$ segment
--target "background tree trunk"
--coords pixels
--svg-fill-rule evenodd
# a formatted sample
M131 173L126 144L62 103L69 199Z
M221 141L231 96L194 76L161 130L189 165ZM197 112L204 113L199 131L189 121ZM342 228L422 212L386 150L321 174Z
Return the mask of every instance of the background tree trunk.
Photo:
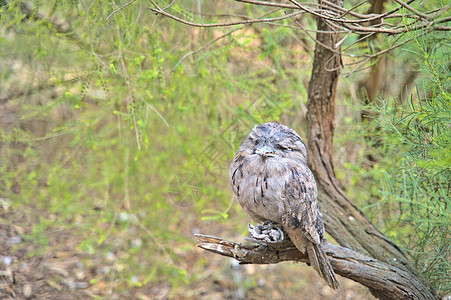
M361 80L358 85L358 91L359 97L365 105L372 103L376 100L377 96L379 96L381 91L384 84L384 76L387 57L383 55L371 68L370 72L367 77ZM381 14L385 11L384 6L386 0L370 0L371 6L369 10L368 9L368 14ZM373 47L377 47L377 45L381 44L381 41L378 41L378 34L369 37L364 41L370 48L370 41L373 45ZM367 110L363 110L361 113L362 120L369 119L373 119L375 115L373 111ZM381 19L376 19L369 22L371 26L377 25L381 23ZM379 52L379 49L375 50Z

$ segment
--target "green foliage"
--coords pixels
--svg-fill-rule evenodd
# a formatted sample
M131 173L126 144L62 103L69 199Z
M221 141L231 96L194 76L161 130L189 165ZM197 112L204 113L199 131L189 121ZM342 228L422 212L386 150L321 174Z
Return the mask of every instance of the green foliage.
M417 88L407 96L405 101L396 98L378 99L367 107L355 102L348 103L349 108L340 125L344 133L335 135L334 146L337 152L338 165L342 164L344 168L336 168L337 177L346 187L347 193L374 223L389 237L402 247L425 277L442 295L451 293L450 277L451 263L451 199L451 102L450 42L445 33L408 32L402 39L412 39L411 43L391 53L396 59L390 60L391 67L386 66L384 76L388 77L386 85L396 85L399 90L404 73L411 68L420 74L415 83ZM355 122L356 118L360 118L361 111L371 111L374 119L369 118L364 122ZM340 162L340 154L346 155L346 162ZM359 80L357 76L346 84ZM337 109L337 117L344 113ZM401 90L403 96L407 91Z
M228 181L229 162L242 138L254 124L266 121L293 118L293 107L304 103L298 97L306 94L303 84L308 76L308 68L299 68L298 55L307 55L302 49L286 50L285 45L294 42L288 29L269 29L261 33L248 28L226 37L209 49L190 57L170 73L181 57L193 48L200 48L219 34L225 34L222 30L195 32L184 26L163 18L157 18L146 9L145 3L137 2L106 20L107 16L118 7L112 1L96 1L90 6L84 2L64 1L37 1L28 11L16 1L12 1L1 10L0 59L0 96L5 98L5 118L12 120L1 129L0 196L11 199L15 210L30 208L46 217L37 218L27 239L38 244L33 256L51 250L48 237L58 230L70 232L79 242L76 249L88 257L85 263L88 268L100 259L108 270L93 279L91 283L108 280L126 288L151 283L168 283L175 289L197 279L183 256L195 248L191 230L196 222L229 219L233 200ZM259 58L261 44L266 54Z
M382 199L366 208L385 206L384 213L386 229L389 235L411 255L417 267L432 284L443 294L448 294L451 290L449 279L451 275L450 249L451 215L451 96L450 89L451 85L449 63L449 42L440 35L432 37L414 37L416 44L407 50L415 56L424 75L418 85L417 94L412 94L406 102L400 105L395 99L385 101L376 110L378 114L378 143L386 145L380 149L384 157L381 162L382 169L375 169L372 177L380 183Z

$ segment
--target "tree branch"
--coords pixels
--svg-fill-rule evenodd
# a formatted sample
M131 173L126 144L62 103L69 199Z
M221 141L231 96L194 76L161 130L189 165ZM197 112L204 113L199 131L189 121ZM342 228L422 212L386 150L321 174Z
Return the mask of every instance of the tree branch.
M427 287L415 277L402 269L343 247L333 245L326 243L323 247L334 270L337 274L350 279L368 287L373 295L381 299L436 299L435 295L431 293ZM225 256L234 258L242 264L268 264L277 263L285 261L293 261L309 263L308 255L299 252L289 239L283 241L279 243L269 244L244 244L232 242L221 238L200 234L196 234L197 246L205 250Z
M150 7L147 8L157 14L161 14L176 21L190 26L197 27L209 28L214 27L223 27L247 24L272 22L283 20L291 17L299 15L304 13L303 11L299 11L288 14L283 16L271 18L254 19L222 23L198 23L189 21L178 17L167 12Z

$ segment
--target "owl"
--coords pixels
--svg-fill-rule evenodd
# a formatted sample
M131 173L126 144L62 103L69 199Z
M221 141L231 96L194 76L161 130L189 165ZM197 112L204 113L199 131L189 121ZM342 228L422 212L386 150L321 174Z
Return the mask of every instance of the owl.
M263 222L270 221L280 224L298 250L308 254L310 263L331 288L338 289L339 285L329 261L322 247L324 240L325 230L317 200L317 187L313 174L307 164L307 149L301 137L291 128L275 122L261 124L255 127L241 145L232 163L230 170L230 182L234 193L243 210L256 222Z

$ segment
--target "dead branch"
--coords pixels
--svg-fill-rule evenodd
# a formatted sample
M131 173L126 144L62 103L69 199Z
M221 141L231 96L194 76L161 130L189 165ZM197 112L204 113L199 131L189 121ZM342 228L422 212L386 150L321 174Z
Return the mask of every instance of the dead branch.
M112 15L116 14L118 12L124 8L130 5L136 1L137 0L132 0L127 3L126 3L120 7L115 10L107 16L106 20L108 21Z
M202 51L206 49L214 44L221 39L225 38L226 37L239 30L243 29L245 25L242 25L242 26L229 30L228 32L220 36L209 42L200 48L189 52L182 56L171 70L171 73L173 73L183 60L187 58L188 56L193 55Z
M342 276L360 283L368 287L372 294L381 299L436 299L436 296L432 294L426 286L409 273L397 267L359 253L346 248L329 244L324 244L325 251L336 273ZM280 243L268 244L263 243L245 244L232 242L221 238L200 234L196 234L197 246L205 250L225 256L234 258L242 264L271 264L286 261L304 262L309 263L308 256L298 251L288 238Z
M151 7L148 7L149 10L158 14L161 14L183 24L195 27L211 28L212 27L226 27L230 26L250 24L271 22L283 20L291 17L299 15L305 12L300 11L289 14L283 16L271 18L255 19L244 20L231 22L217 23L202 23L192 22L161 10L156 9Z

